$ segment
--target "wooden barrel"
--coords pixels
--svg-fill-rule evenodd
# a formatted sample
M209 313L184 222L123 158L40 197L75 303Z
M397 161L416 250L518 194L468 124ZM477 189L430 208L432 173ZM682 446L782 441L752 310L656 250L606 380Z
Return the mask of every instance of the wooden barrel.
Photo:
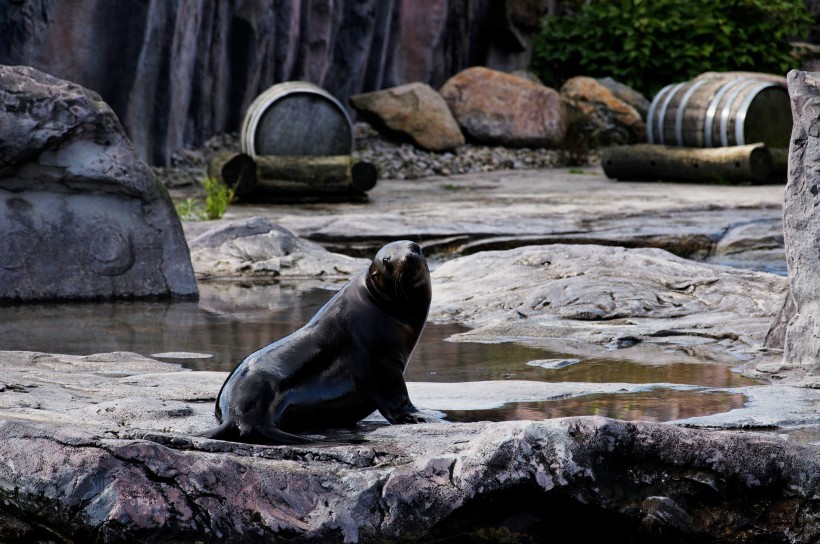
M649 143L690 147L714 147L742 145L762 142L773 148L788 148L792 125L792 118L787 87L773 78L736 75L723 77L717 74L666 86L653 98L647 117L647 135Z
M324 89L308 82L294 81L274 85L258 96L249 107L243 121L240 137L242 152L253 157L275 155L295 156L310 155L347 155L352 152L353 144L352 124L348 113L339 101Z

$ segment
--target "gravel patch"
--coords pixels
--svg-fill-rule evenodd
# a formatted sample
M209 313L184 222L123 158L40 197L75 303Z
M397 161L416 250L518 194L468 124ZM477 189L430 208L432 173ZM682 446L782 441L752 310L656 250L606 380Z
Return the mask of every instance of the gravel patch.
M378 167L380 179L417 179L426 177L508 170L538 169L565 166L569 164L564 152L553 149L512 148L467 144L453 151L440 153L422 150L409 143L395 141L385 138L366 123L355 123L354 128L355 148L353 155L361 160L373 163ZM153 167L154 174L166 187L179 187L198 183L206 174L207 164L214 154L223 150L239 152L240 146L238 133L228 133L211 137L202 148L179 151L172 156L170 167ZM593 152L587 159L589 164L598 158Z

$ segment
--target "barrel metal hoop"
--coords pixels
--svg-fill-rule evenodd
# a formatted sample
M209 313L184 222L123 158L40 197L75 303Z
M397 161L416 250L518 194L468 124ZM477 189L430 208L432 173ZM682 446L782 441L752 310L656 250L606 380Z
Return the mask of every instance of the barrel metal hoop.
M719 90L712 98L707 109L704 120L704 147L713 147L713 137L714 121L718 106L725 95L732 87L746 80L748 78L742 77L726 80Z
M653 144L654 142L654 115L658 105L665 95L675 84L668 84L659 91L655 96L650 105L647 116L648 122L648 128L647 137L648 143Z
M683 96L681 102L679 103L675 121L675 134L678 147L679 146L683 146L683 119L687 104L696 90L705 83L708 81L704 79L694 82Z
M722 147L726 147L729 145L728 140L728 123L732 107L738 95L745 89L760 81L753 79L748 79L735 87L732 92L728 94L723 108L721 112L720 125L720 138Z
M662 145L665 144L664 128L666 112L671 101L680 89L685 86L688 82L683 82L675 85L670 91L663 103L660 111L658 115L659 121L659 134L658 143Z
M336 97L312 83L301 81L290 81L271 86L254 100L248 108L242 124L240 136L241 151L255 159L256 158L255 141L257 127L264 113L279 99L296 94L312 94L320 96L330 101L342 112L352 135L352 121L346 109Z
M736 145L745 145L745 137L744 133L745 129L745 122L747 114L752 102L762 90L771 87L776 87L780 86L771 82L764 82L759 83L750 93L745 96L736 115L735 122L735 135Z

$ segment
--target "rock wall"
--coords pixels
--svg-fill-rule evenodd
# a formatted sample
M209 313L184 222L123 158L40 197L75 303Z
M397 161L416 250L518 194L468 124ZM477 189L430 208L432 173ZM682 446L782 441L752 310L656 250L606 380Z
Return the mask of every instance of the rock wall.
M785 333L784 362L806 368L813 374L820 372L820 297L817 290L820 283L820 185L817 178L817 165L820 160L820 132L816 121L820 116L820 79L816 74L793 70L788 75L788 85L791 98L794 123L791 137L788 178L785 194L784 217L784 239L790 286L791 308L787 305L783 312L790 315Z
M144 160L157 164L168 164L173 151L200 143L213 134L238 129L244 110L255 96L273 83L289 80L304 80L317 83L344 101L349 95L418 80L439 87L448 77L466 66L484 65L508 71L527 66L529 59L529 40L541 15L555 9L556 0L223 0L132 0L124 3L101 0L26 0L0 3L0 64L26 64L97 91L119 116Z

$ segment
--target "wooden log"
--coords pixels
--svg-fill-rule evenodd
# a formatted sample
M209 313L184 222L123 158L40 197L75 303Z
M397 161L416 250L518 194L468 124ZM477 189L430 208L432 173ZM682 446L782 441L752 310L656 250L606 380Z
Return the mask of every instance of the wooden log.
M376 167L371 163L356 160L349 155L331 156L257 156L255 160L248 155L240 153L216 154L209 164L209 174L225 185L235 186L237 196L251 198L258 193L268 193L268 197L275 195L291 197L296 196L362 194L374 187L377 181L378 173Z
M602 157L602 166L607 176L622 181L677 181L730 183L747 182L761 183L767 181L772 173L772 158L769 149L762 143L748 145L716 148L686 148L646 144L611 147L604 150Z
M777 181L786 181L788 173L788 156L789 152L788 148L769 148L772 159L772 168L771 179Z
M207 172L209 177L215 178L221 183L230 187L234 187L236 196L242 198L250 194L256 187L256 163L249 155L227 151L223 151L216 154L209 162Z

